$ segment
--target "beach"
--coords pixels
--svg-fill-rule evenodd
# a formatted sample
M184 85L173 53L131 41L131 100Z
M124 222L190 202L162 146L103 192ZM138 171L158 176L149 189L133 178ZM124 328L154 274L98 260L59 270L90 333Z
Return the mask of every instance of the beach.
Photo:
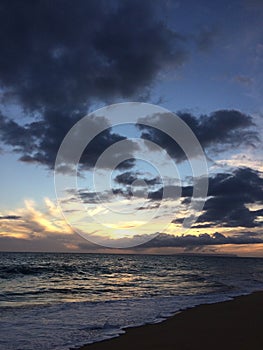
M155 350L195 350L199 349L206 350L228 349L235 350L263 350L263 292L256 292L249 295L237 297L232 300L213 304L201 305L181 312L160 323L133 328L126 329L126 333L117 338L111 339L81 347L80 350L142 350L148 349Z

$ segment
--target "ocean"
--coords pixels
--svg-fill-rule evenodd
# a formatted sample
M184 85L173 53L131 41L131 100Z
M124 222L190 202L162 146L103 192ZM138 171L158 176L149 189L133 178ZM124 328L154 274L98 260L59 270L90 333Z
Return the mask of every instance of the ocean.
M63 253L0 253L0 350L65 350L77 348L82 345L117 336L124 332L125 328L140 325L159 322L181 310L201 304L228 300L238 295L248 294L254 291L263 289L263 259L255 258L222 257L214 256L190 256L171 255L167 256L147 255L111 255Z

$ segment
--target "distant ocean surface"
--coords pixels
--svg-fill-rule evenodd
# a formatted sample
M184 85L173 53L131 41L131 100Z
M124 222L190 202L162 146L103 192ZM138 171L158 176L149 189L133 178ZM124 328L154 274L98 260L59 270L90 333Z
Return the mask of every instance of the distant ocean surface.
M27 253L0 253L0 350L66 350L121 334L127 327L159 322L180 310L200 304L227 300L235 296L263 289L263 259L251 258L188 256L110 255L79 254Z

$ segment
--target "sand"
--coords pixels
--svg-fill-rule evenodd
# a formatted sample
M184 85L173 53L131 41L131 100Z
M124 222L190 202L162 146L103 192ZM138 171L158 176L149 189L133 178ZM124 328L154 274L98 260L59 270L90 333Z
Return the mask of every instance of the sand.
M127 329L126 333L117 338L112 339L96 343L82 347L81 350L169 350L207 350L227 349L236 350L263 350L263 292L257 292L250 295L238 297L233 300L214 304L198 306L184 311L175 315L162 323Z

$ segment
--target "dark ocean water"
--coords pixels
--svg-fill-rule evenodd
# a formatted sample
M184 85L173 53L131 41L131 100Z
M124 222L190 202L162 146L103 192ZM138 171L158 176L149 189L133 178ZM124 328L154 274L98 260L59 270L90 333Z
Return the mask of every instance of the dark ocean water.
M107 255L83 254L22 253L0 253L0 350L31 350L36 349L51 350L64 350L117 335L123 332L123 328L148 323L159 322L179 310L199 304L226 300L234 296L244 294L263 289L263 259L251 258L184 256Z

